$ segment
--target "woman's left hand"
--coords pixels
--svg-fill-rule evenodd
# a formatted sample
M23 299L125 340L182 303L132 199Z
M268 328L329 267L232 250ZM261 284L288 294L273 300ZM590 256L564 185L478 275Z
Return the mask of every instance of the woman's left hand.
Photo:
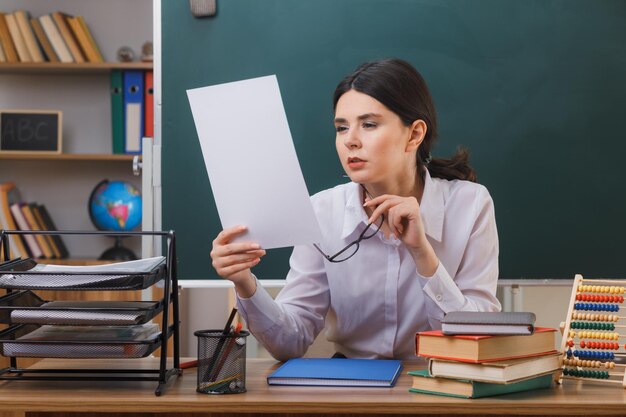
M373 209L373 212L369 219L369 223L376 223L381 215L385 214L385 222L391 232L407 246L416 263L418 271L422 276L429 276L433 275L437 268L439 261L426 237L423 223L421 218L419 203L415 197L402 197L394 195L381 195L365 202L364 206Z
M364 207L374 209L368 221L373 224L377 224L381 215L385 214L385 222L391 233L401 240L410 248L414 249L418 249L427 243L423 225L420 214L420 206L415 197L402 197L394 195L382 195L365 201Z

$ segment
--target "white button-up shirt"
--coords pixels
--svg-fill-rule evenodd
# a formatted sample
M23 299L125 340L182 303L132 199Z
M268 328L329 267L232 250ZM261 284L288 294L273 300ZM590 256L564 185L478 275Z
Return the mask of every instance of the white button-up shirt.
M441 328L440 321L448 311L497 311L501 307L495 296L498 276L498 240L492 199L484 186L467 181L433 178L425 171L425 184L420 210L427 237L440 261L433 277L424 277L417 273L415 262L402 242L394 238L386 239L381 232L369 239L361 241L359 251L348 260L340 263L329 263L311 244L294 247L285 286L274 301L258 282L255 294L247 299L238 298L238 307L252 333L274 357L280 360L302 356L320 331L325 330L326 338L335 344L336 350L351 358L389 358L408 359L415 358L415 332ZM311 198L322 232L323 239L319 246L330 256L356 239L367 225L368 216L364 210L361 187L353 182L320 192Z

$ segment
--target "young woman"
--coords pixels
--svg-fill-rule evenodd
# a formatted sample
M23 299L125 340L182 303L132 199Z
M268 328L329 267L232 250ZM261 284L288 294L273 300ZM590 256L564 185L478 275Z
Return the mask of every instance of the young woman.
M285 286L274 302L250 270L266 252L255 243L231 243L233 238L245 231L245 225L223 230L213 242L213 265L220 276L234 282L240 311L254 336L279 360L302 356L321 330L339 353L352 358L415 358L415 332L440 328L440 319L449 311L496 311L501 307L495 296L498 273L498 240L492 199L485 187L478 185L466 152L461 150L451 160L431 159L430 151L437 134L436 113L430 94L421 75L406 61L390 59L363 64L338 84L334 97L337 154L351 182L313 195L312 201L324 238L319 244L294 247Z

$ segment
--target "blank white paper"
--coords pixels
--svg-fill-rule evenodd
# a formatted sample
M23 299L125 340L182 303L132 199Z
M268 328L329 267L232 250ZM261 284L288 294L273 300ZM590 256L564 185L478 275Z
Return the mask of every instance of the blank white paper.
M283 105L276 75L187 90L188 97L219 216L223 228L244 224L249 230L237 240L257 242L265 249L284 247L319 242L321 234L296 154Z

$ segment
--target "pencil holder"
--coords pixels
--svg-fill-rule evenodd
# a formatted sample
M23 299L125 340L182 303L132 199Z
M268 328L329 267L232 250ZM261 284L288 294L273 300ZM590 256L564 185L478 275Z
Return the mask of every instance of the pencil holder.
M245 382L246 362L246 338L250 333L244 330L237 333L224 334L222 330L199 330L194 333L198 340L197 392L211 394L229 394L246 392Z

